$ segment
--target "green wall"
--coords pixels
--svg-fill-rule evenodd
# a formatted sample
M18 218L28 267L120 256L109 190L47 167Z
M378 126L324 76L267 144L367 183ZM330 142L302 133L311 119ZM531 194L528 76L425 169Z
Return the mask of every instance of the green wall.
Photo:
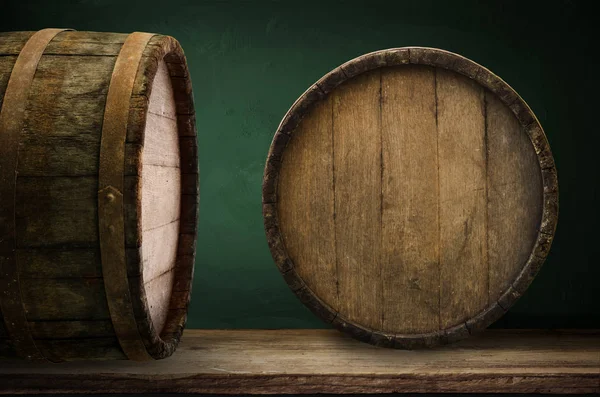
M460 53L488 67L514 87L532 107L546 131L556 159L559 175L561 212L555 242L547 263L527 293L495 327L600 327L600 269L598 258L598 168L596 150L598 95L597 64L590 53L597 45L590 40L592 7L575 1L468 1L309 2L145 0L14 1L0 0L0 30L35 30L46 27L70 27L80 30L127 32L138 30L168 34L177 38L185 49L192 74L198 119L201 178L201 203L196 276L189 318L190 327L231 328L326 327L297 301L281 278L270 257L263 231L261 209L261 183L265 156L278 123L294 100L309 86L329 70L354 57L377 49L413 45L437 47Z

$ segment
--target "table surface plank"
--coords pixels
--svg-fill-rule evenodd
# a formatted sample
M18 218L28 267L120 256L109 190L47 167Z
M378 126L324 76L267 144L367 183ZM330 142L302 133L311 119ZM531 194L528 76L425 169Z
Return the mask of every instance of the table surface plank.
M489 392L516 393L587 393L600 392L600 330L492 330L450 346L429 350L412 351L383 349L355 341L333 330L187 330L177 352L169 359L147 363L119 361L103 362L71 362L59 364L42 364L11 360L0 360L0 394L50 393L216 393L221 394L358 393L424 392L481 393Z

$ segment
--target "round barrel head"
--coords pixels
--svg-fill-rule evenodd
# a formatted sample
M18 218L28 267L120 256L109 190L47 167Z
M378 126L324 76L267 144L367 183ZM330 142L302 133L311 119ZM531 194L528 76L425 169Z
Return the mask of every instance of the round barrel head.
M361 56L335 69L309 88L294 104L278 127L268 156L263 187L263 209L266 232L273 258L293 291L316 315L360 340L382 346L408 348L437 345L455 341L484 328L500 317L523 293L547 256L557 222L557 185L555 164L543 130L528 106L511 87L487 69L459 55L437 49L412 47L386 50Z
M162 332L169 312L175 273L180 223L181 179L179 138L177 124L177 113L172 84L165 61L161 59L154 79L147 112L141 166L141 222L142 238L141 257L144 268L143 275L151 318L158 333Z

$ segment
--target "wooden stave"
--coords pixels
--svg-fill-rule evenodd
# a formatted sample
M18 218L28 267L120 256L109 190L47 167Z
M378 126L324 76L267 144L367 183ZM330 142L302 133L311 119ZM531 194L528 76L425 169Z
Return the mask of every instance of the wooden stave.
M294 103L284 116L273 138L265 164L262 189L263 219L268 244L273 258L284 279L302 303L321 319L358 340L378 346L397 348L427 348L455 342L483 330L501 317L519 299L538 273L548 254L555 233L558 217L558 184L556 168L550 147L540 123L531 109L515 90L488 69L462 56L443 50L425 47L404 47L377 51L357 57L332 70L307 89ZM472 79L498 97L512 112L529 137L536 154L542 176L543 198L542 216L537 238L529 258L509 287L502 293L499 299L462 324L437 331L421 334L393 334L371 329L344 318L315 294L295 271L293 262L287 253L279 226L277 209L278 179L284 153L293 133L303 118L317 102L322 100L339 85L363 73L379 68L409 64L431 66L450 70Z
M131 99L127 137L125 169L125 181L130 187L126 195L131 209L125 211L126 223L130 225L127 235L127 272L137 325L148 352L154 359L165 358L172 354L178 343L185 325L187 308L189 301L195 254L195 237L198 212L198 171L195 120L191 83L184 54L178 42L169 36L154 35L145 50L139 66ZM139 195L137 179L140 173L141 160L140 156L146 113L154 76L159 63L164 57L174 84L180 140L182 179L182 208L178 254L178 263L170 314L164 331L161 336L157 335L150 318L143 282L140 260L141 233L137 216L139 212L141 196ZM44 53L45 57L59 55L99 56L94 51L107 48L109 53L100 56L116 58L127 35L123 34L84 32L74 32L66 36L57 36L56 42L51 42ZM16 32L0 35L0 50L16 59L20 49L34 32ZM81 268L71 269L75 274L83 272L83 277L96 276L101 269L97 247L84 245L74 248L70 264L81 249L94 260ZM99 359L85 347L85 339L76 339L82 347L64 359ZM93 324L89 329L79 327L79 338L83 335L92 335L88 339L90 347L98 344L95 339L109 336L105 332L95 333ZM0 320L0 350L8 355L14 353L4 328L4 323ZM107 358L125 358L118 343L103 345L98 351L108 350ZM74 176L86 177L90 176L89 170L77 169L73 172L59 169L57 175L70 178ZM89 323L100 322L101 328L105 331L107 318L103 320L93 319ZM57 337L73 338L64 327ZM43 321L33 321L34 334L48 336L35 331ZM41 346L48 356L57 356L45 346ZM5 80L0 78L0 90L4 89ZM37 344L52 344L40 339ZM68 352L68 342L63 346L63 351ZM42 256L56 254L51 252L42 252ZM59 250L64 253L64 246L59 245ZM99 134L101 129L94 129L94 133ZM43 251L44 247L31 250ZM81 327L86 321L79 321ZM58 362L60 357L52 357Z

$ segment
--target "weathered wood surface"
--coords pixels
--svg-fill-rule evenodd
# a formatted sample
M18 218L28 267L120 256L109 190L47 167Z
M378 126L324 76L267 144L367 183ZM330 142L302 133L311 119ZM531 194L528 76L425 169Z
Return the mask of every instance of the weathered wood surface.
M4 319L5 330L10 337L15 351L19 356L32 360L44 360L45 358L35 344L29 329L19 284L19 272L15 255L17 246L16 237L17 224L16 213L16 196L18 172L18 156L20 135L24 125L28 96L34 80L36 70L46 47L53 39L66 29L44 29L33 34L22 49L13 66L4 94L0 115L0 181L0 250L0 306Z
M290 145L299 149L291 150L287 160L291 166L282 171L286 173L294 173L300 178L306 178L297 183L292 183L292 177L282 177L282 189L290 193L285 197L281 197L282 202L291 204L284 204L280 216L284 225L295 225L297 229L290 230L282 229L283 234L290 233L299 238L289 240L288 250L296 257L302 257L307 266L298 270L302 278L308 281L318 295L337 304L337 291L336 287L337 271L334 238L321 238L321 236L334 236L335 232L333 219L334 209L334 193L332 188L333 160L330 155L333 147L332 118L322 116L330 113L333 103L331 98L318 104L313 114L309 115L301 127L303 132ZM311 217L323 218L323 222L310 222ZM313 168L320 168L322 173L310 174ZM310 145L310 150L303 149L305 145ZM321 138L315 140L315 135ZM321 195L315 194L322 191Z
M78 359L126 359L115 338L103 283L102 263L98 243L98 169L103 120L107 95L117 57L128 34L86 32L61 32L49 43L41 58L28 95L24 124L19 139L16 197L16 255L23 305L31 333L39 349L54 361ZM183 51L174 38L155 34L144 49L137 72L129 102L129 120L125 137L124 186L125 252L128 282L140 336L153 358L165 358L174 351L184 325L193 271L196 226L198 217L198 177L195 122L191 85ZM0 33L0 105L17 56L33 32ZM4 319L0 317L0 356L11 356L15 353L4 325Z
M542 194L543 189L541 174L529 172L536 166L537 160L535 151L529 150L529 138L507 107L502 104L495 96L487 93L486 98L488 165L488 185L491 190L488 195L488 253L489 261L498 265L489 269L490 284L489 299L493 299L510 286L510 280L514 280L518 274L522 263L525 263L533 248L533 244L512 244L513 240L531 242L535 241L541 219L543 199ZM521 220L536 214L538 218L525 225Z
M380 102L379 98L381 77L379 71L371 74L361 76L340 86L332 96L334 104L331 114L324 116L333 118L333 149L334 173L335 213L334 218L338 292L338 310L344 314L347 320L359 322L368 327L380 328L382 320L382 312L378 308L381 302L381 273L378 268L381 239L381 167ZM316 218L311 218L309 222L317 222ZM309 171L309 175L315 172L317 168ZM283 196L286 191L279 191Z
M98 230L97 191L98 181L97 177L85 177L20 177L17 187L17 206L16 210L17 226L17 248L54 247L95 247L98 240ZM126 239L127 246L132 247L139 246L137 219L137 193L139 182L139 176L125 177L125 197Z
M141 365L127 362L64 363L60 365L40 365L11 360L0 361L0 394L48 393L199 393L222 394L270 394L331 393L335 394L410 393L600 393L600 333L596 330L579 331L489 330L478 336L454 345L432 350L408 351L383 349L358 342L333 330L187 330L178 351L171 359ZM102 348L102 342L97 342L97 348Z
M557 189L556 172L547 141L533 113L509 86L485 68L457 55L436 49L408 48L376 52L357 58L332 71L303 94L285 116L275 136L267 160L263 190L265 228L273 257L293 291L305 304L326 321L364 341L384 346L412 348L456 341L489 325L515 302L534 277L548 253L557 219Z
M487 258L487 204L485 126L485 108L483 100L483 89L474 82L453 72L438 69L436 76L438 134L439 209L440 327L444 329L464 322L474 316L488 304L488 267L495 267L493 263L489 266ZM530 172L539 174L539 168L531 168ZM532 222L526 217L521 223L528 224ZM519 240L511 244L522 244Z
M438 213L437 201L439 185L438 180L437 144L435 104L435 69L424 67L397 67L382 71L382 162L390 166L383 167L382 184L382 247L395 247L389 250L382 250L381 256L383 299L381 311L384 315L383 330L390 332L421 333L439 327L439 294L436 288L439 284Z

